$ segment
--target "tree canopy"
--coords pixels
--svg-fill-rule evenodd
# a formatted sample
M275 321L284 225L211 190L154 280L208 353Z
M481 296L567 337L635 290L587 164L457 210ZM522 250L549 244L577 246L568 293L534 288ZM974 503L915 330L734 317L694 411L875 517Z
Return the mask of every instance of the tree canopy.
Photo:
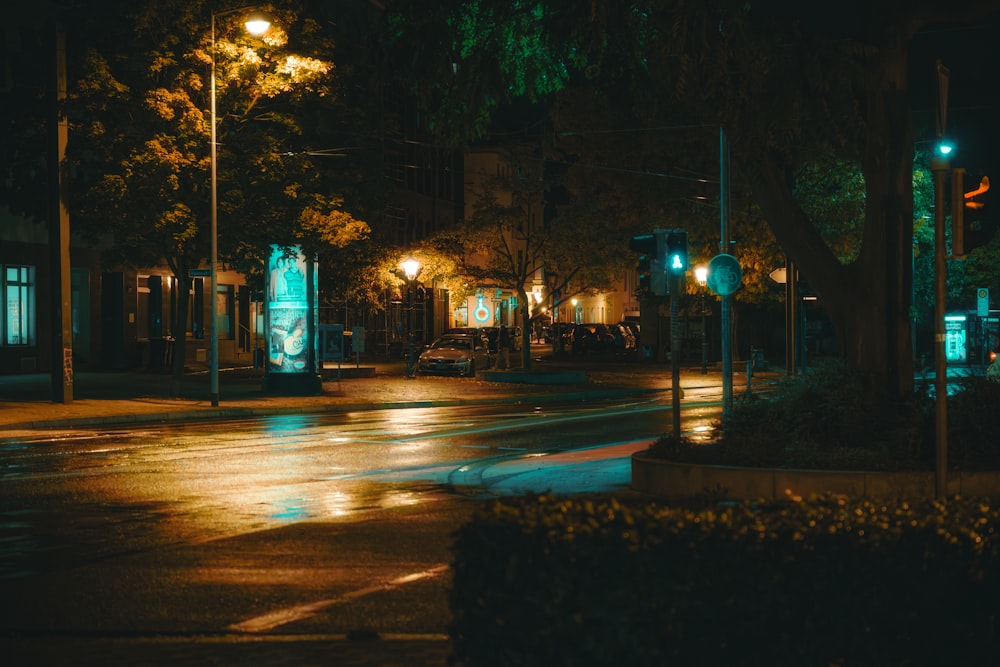
M510 78L506 54L497 49L503 28L488 22L463 22L465 2L443 3L424 16L407 15L408 28L431 37L413 60L436 71L450 66L454 75L439 81L427 99L441 103L430 111L443 126L457 117L456 128L483 128L482 118L501 100L517 95L519 82L541 81L532 91L549 99L578 101L590 95L591 126L620 132L615 139L623 150L606 158L626 157L641 170L676 172L685 166L703 174L705 162L647 132L638 148L620 131L684 125L723 127L732 147L734 181L744 187L785 253L795 260L836 327L846 364L866 378L872 398L903 401L911 395L913 382L910 330L912 275L914 133L910 97L909 46L916 35L931 25L958 24L997 14L999 2L901 3L890 0L829 5L756 2L661 0L616 1L526 0L512 3L476 2L478 16L508 11L533 22L534 30L520 30L523 76ZM854 164L860 179L840 183L837 191L803 197L798 184L815 186L824 163ZM585 163L600 160L600 142L587 142L565 158ZM848 247L843 241L854 236L836 211L856 222L859 202L863 205L858 244ZM561 113L553 113L553 137L569 130ZM559 74L542 80L528 74L540 71ZM472 33L448 32L455 25L470 26ZM709 155L713 147L706 141L700 155ZM421 75L413 73L418 90Z
M212 240L211 159L213 78L216 94L217 253L222 263L247 275L251 284L261 276L270 245L301 245L310 257L366 239L371 229L354 212L360 210L356 173L330 161L341 155L346 123L356 118L345 109L333 59L334 47L328 28L294 0L263 5L272 25L260 38L243 30L246 8L219 6L207 0L158 0L140 3L117 0L95 8L87 3L67 2L58 17L67 32L68 95L64 108L70 127L67 156L71 195L68 202L74 234L94 240L113 239L106 247L109 265L155 266L164 260L183 285L191 269L208 262ZM46 181L31 175L47 169L46 130L56 120L49 104L5 110L4 116L13 131L8 146L14 167L5 172L3 199L15 213L41 221L46 220L45 197L36 196ZM36 64L26 60L17 76L50 78L51 60L42 57ZM24 33L38 39L38 53L51 52L51 25L43 22ZM178 299L175 321L186 322L187 299ZM184 340L180 338L173 371L182 372Z
M83 55L68 114L74 130L70 156L80 180L74 207L74 225L78 230L113 231L120 260L149 264L164 256L176 272L197 265L207 257L210 204L209 171L211 74L214 59L216 85L219 252L225 262L250 275L259 275L269 244L302 244L311 254L327 246L342 246L366 235L368 226L348 213L331 171L318 157L326 147L313 144L318 138L314 131L305 137L306 124L319 113L332 113L337 105L332 46L317 21L301 15L293 4L271 5L272 26L260 39L245 32L240 25L245 11L220 11L210 3L163 0L150 3L121 3L118 10L128 20L97 24ZM214 54L211 32L214 11Z

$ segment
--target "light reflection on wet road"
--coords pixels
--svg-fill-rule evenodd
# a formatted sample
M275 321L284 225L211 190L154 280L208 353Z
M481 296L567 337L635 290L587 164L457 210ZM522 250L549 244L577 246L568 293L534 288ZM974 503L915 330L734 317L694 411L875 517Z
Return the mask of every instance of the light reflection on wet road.
M342 519L357 514L433 502L456 492L481 493L488 489L457 489L452 485L481 482L483 469L502 460L658 437L670 429L669 402L655 401L617 402L535 406L518 405L423 408L316 415L286 415L234 421L197 422L130 429L83 432L52 442L8 443L2 447L3 498L22 508L28 494L58 498L63 511L85 518L91 507L129 508L128 522L148 514L169 541L197 542L301 521ZM719 415L716 404L685 406L684 429L689 432L709 426ZM456 474L474 468L478 474Z
M447 637L450 546L453 533L492 494L525 492L525 479L545 486L558 477L563 493L592 492L601 478L627 475L627 450L672 428L669 401L610 401L538 406L532 404L409 409L318 415L300 415L116 429L62 431L56 439L0 443L0 593L12 603L0 615L0 631L40 638L33 650L47 645L45 632L77 637L137 637L141 649L165 633L203 649L201 637L277 633L306 637L363 631L407 637ZM718 419L719 405L691 400L684 406L683 428L692 433Z

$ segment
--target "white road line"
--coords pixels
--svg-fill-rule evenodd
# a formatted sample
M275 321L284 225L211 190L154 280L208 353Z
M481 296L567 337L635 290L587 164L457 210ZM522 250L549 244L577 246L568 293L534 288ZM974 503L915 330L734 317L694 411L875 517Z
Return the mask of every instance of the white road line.
M442 564L426 570L401 576L386 583L369 586L349 592L337 597L280 609L230 625L227 629L238 632L255 633L265 632L280 626L308 618L328 607L348 602L375 593L389 590L406 584L440 575L449 569L449 565Z

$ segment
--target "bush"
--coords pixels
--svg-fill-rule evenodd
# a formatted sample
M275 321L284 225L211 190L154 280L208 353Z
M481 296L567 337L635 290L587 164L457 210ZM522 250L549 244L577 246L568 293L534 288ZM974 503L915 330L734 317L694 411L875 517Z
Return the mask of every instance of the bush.
M1000 651L995 624L1000 596L1000 510L979 499L890 503L828 495L804 501L670 507L611 499L564 499L542 496L500 500L460 529L456 538L452 605L453 664L470 666L685 665L900 665L997 664Z
M802 376L787 379L769 396L738 400L720 426L720 438L706 446L667 435L650 448L651 455L683 462L765 467L886 471L933 470L935 446L935 404L927 395L927 387L920 387L910 402L902 405L876 404L865 400L864 382L835 364L815 367ZM967 378L948 400L949 441L949 468L968 470L1000 470L1000 427L1000 421L990 414L990 407L1000 405L1000 384L981 378Z
M971 377L963 380L958 391L948 398L948 420L949 468L964 470L1000 470L1000 417L992 411L1000 406L1000 383L983 377Z

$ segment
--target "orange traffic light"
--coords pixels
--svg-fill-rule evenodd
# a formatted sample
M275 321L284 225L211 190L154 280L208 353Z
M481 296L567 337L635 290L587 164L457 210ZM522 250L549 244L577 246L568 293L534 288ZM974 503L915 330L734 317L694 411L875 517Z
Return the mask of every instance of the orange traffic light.
M990 235L983 232L981 219L986 202L976 198L986 194L990 188L989 176L982 177L977 188L968 192L964 192L963 181L965 169L957 168L952 170L952 258L963 258L970 251L988 242Z

